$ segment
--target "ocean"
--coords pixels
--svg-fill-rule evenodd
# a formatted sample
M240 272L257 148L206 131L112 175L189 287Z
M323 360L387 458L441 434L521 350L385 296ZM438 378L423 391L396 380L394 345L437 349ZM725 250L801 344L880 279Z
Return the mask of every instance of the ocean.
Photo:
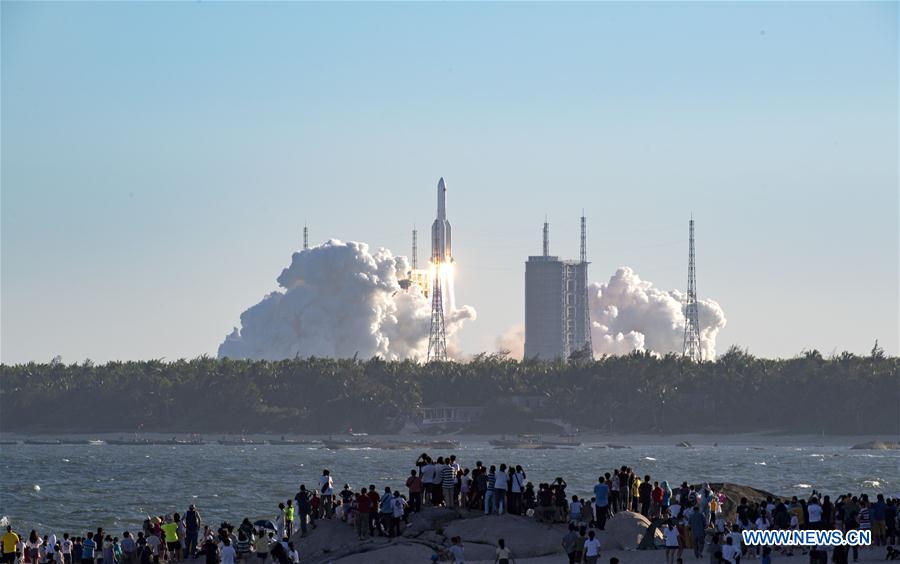
M206 523L239 522L244 518L274 518L278 503L294 495L301 483L313 488L324 467L330 469L336 485L401 487L420 452L415 450L327 449L319 446L269 445L226 446L210 442L198 446L26 445L0 446L0 465L3 469L0 487L0 515L7 516L17 530L80 534L100 526L115 534L138 529L145 516L185 511L190 503L196 504ZM568 492L587 495L600 474L625 464L657 480L700 482L732 482L786 495L809 495L813 489L834 496L845 492L900 493L900 451L849 450L849 446L862 440L776 437L692 437L693 448L674 446L684 438L646 437L580 438L584 445L546 450L509 450L492 447L486 437L454 438L462 443L459 449L429 453L439 455L456 454L463 467L473 467L477 459L487 464L521 464L534 484L561 476L569 483ZM600 448L605 444L625 445L630 448Z

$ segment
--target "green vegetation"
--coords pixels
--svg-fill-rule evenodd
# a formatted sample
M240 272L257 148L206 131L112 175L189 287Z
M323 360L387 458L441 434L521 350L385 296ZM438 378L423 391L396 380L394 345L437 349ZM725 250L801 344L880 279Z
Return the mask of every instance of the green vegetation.
M661 358L637 352L626 356L564 362L514 361L499 355L479 355L467 363L386 362L376 358L371 360L308 358L273 362L202 358L192 360L66 364L0 365L0 430L62 432L103 431L326 433L352 429L371 433L395 431L422 406L440 402L452 405L486 406L490 425L481 425L484 433L523 431L533 419L564 419L581 428L625 433L646 432L777 432L843 434L898 434L900 427L900 358L888 357L876 346L868 357L844 353L826 359L816 350L791 359L760 359L734 347L716 361L696 364L672 354ZM529 398L530 407L510 402L515 398ZM504 429L502 422L515 422Z

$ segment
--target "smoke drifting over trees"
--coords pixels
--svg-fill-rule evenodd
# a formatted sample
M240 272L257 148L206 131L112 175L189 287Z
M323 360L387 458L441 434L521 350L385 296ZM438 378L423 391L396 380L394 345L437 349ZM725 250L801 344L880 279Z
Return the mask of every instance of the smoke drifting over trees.
M410 269L406 257L393 255L387 248L372 252L366 243L332 240L322 245L294 253L290 264L277 278L279 288L241 314L241 329L235 328L219 347L217 356L257 360L278 360L297 357L366 358L378 356L386 360L422 360L426 357L430 318L430 302L416 284L404 291L399 284ZM681 352L684 332L683 293L677 290L665 291L642 279L630 267L621 267L603 284L594 283L588 286L594 353L620 355L636 351L663 354ZM717 334L726 324L724 312L716 301L699 299L702 358L715 359ZM448 311L445 319L451 356L459 356L455 338L465 321L475 319L477 313L470 305ZM513 358L522 358L524 335L523 326L515 326L496 339L498 349L508 351Z
M370 358L377 355L386 360L425 359L430 321L430 303L417 286L413 284L408 291L401 289L399 282L409 270L407 258L393 256L389 250L380 249L372 253L366 243L333 240L322 245L294 253L290 266L284 269L276 281L282 289L271 293L241 314L241 329L236 328L219 347L218 357L272 360L299 357ZM466 320L475 320L476 312L469 305L447 312L445 320L451 357L456 349L454 336Z
M647 351L663 354L682 351L685 322L683 308L685 294L677 290L665 291L655 287L651 282L643 280L630 267L620 267L606 284L590 284L589 294L594 352L598 354L627 354L633 351ZM701 347L703 359L715 359L717 334L726 324L725 314L718 303L709 299L698 299Z
M589 303L592 326L592 342L594 355L624 355L635 351L662 354L682 352L685 322L683 308L685 294L679 290L665 291L655 287L652 283L642 279L630 267L620 267L605 284L593 283L589 285ZM725 313L716 301L708 299L698 299L701 332L700 337L703 359L714 359L716 354L716 340L718 333L726 324ZM496 339L497 350L508 351L511 358L522 358L524 349L524 326L518 325L509 329Z

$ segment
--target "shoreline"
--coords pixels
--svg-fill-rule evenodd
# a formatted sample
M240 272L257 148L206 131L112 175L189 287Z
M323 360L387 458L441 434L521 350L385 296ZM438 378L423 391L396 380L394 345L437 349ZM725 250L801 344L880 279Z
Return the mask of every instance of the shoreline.
M849 448L857 444L873 441L892 443L900 442L900 435L880 434L817 435L780 432L714 433L673 433L669 434L631 433L616 434L584 432L571 437L583 447L606 446L613 449L618 446L633 447L676 446L683 441L695 447L786 447L845 446ZM38 432L5 432L0 435L1 441L46 440L111 440L139 438L152 440L187 439L199 437L205 445L216 445L217 441L244 438L254 441L278 440L282 438L304 442L349 439L351 435L344 433L291 434L287 433L250 433L241 435L230 433L148 432L141 433L108 431L100 432L77 432L73 433L42 431ZM396 439L425 442L447 440L478 443L509 436L511 434L409 434L394 433L390 434L362 434L359 438L373 440L389 440ZM558 436L553 434L534 434L549 438Z

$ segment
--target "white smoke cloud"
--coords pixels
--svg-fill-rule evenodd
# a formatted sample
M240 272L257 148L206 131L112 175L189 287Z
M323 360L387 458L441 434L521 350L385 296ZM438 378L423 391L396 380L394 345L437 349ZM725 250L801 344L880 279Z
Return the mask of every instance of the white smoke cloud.
M524 325L520 324L511 327L496 339L495 345L498 352L508 352L508 357L514 359L520 359L524 357Z
M356 355L365 359L377 355L387 360L422 359L426 358L430 320L430 302L415 284L403 291L398 283L409 269L406 257L395 257L385 248L371 254L366 243L331 240L322 245L294 253L289 267L283 270L277 281L282 289L272 292L241 315L241 329L236 328L219 347L218 357L279 360L286 358L314 356L344 358ZM474 320L477 312L468 305L447 313L445 320L449 354L456 354L455 335L466 320Z
M589 287L589 300L592 325L592 339L595 354L626 354L634 350L655 352L661 354L682 351L685 322L683 313L684 293L677 290L667 291L654 287L652 283L641 279L630 267L620 267L606 284L591 283ZM716 301L708 299L698 299L701 347L703 359L715 359L717 334L726 324L725 313Z
M682 351L685 321L683 311L684 293L677 290L664 291L653 286L651 282L643 280L629 267L620 267L606 284L593 283L589 285L589 303L592 326L592 341L594 354L624 355L636 351L649 351L660 354ZM727 324L724 312L717 302L707 299L699 299L698 305L701 334L701 351L704 359L715 359L717 334ZM496 339L497 350L509 350L511 358L524 358L524 327L516 324Z

